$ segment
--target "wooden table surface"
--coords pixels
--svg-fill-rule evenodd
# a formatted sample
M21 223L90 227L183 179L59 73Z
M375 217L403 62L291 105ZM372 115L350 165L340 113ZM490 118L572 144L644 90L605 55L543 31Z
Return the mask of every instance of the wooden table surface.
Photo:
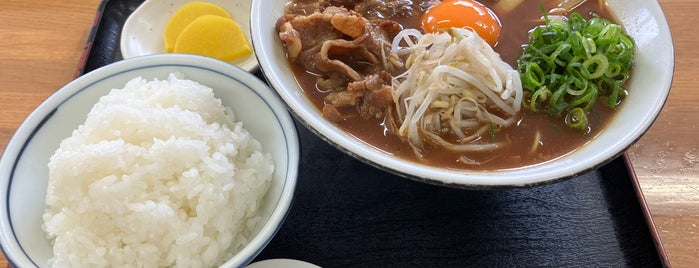
M699 122L699 100L699 65L691 65L699 61L699 52L694 45L699 36L695 28L699 23L699 2L692 0L658 0L668 19L674 41L675 57L675 73L670 96L661 114L650 130L628 150L627 155L634 170L664 251L673 267L696 267L699 263L699 134L697 127ZM1 0L0 5L0 86L0 150L4 150L14 132L31 111L51 94L73 79L100 0L32 0ZM0 267L7 267L7 260L0 253Z

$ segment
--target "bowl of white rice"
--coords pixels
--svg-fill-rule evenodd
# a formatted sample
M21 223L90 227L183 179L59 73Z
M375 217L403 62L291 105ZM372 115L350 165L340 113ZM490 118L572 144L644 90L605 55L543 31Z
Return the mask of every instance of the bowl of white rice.
M296 184L299 160L299 142L295 126L285 106L268 86L251 74L228 63L193 55L162 54L134 58L114 63L91 72L71 82L44 101L20 126L8 144L0 160L0 244L5 255L14 267L239 267L247 265L267 245L281 225L291 205Z

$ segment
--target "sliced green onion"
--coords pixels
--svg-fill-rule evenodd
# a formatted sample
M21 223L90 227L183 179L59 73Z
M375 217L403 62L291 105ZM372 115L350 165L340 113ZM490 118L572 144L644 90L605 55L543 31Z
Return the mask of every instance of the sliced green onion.
M530 32L529 44L524 46L524 52L518 62L518 68L524 89L532 94L524 100L524 106L536 112L545 112L557 117L563 116L567 125L583 131L589 131L587 115L599 97L603 97L606 102L606 106L613 109L621 102L628 93L623 87L628 79L634 62L634 44L630 37L624 33L622 27L606 19L594 16L586 20L578 13L573 12L567 19L550 18L544 13L544 25L538 26Z
M614 85L613 83L612 91L608 98L608 107L613 109L614 108L618 105L618 102L620 98L620 95L622 91L622 86L620 82L621 81L615 81Z
M584 76L588 79L595 79L600 77L605 74L607 70L609 65L607 57L597 54L585 60L582 64L582 72Z
M597 88L594 84L590 83L589 85L579 97L574 99L570 104L573 107L577 107L581 108L585 111L589 111L587 110L592 107L592 104L594 104L594 100L596 99L598 92ZM586 106L580 107L580 106L584 104L588 104Z
M545 75L543 71L537 63L533 62L529 62L526 67L527 71L523 75L522 82L532 87L538 87L544 84L545 79Z
M569 113L566 115L565 121L566 125L572 128L584 131L585 130L587 129L589 123L588 122L587 115L585 111L582 109L577 107L572 109L571 109Z
M530 109L536 112L540 111L536 105L539 103L545 102L550 97L552 93L551 92L547 87L543 86L536 91L532 94L531 100L529 104L530 105Z
M621 64L620 64L617 62L611 62L613 63L608 63L608 67L604 76L612 78L617 76L621 74L622 68Z
M597 47L595 42L592 38L586 37L582 37L581 35L580 39L582 42L583 47L585 51L585 55L589 58L597 52Z

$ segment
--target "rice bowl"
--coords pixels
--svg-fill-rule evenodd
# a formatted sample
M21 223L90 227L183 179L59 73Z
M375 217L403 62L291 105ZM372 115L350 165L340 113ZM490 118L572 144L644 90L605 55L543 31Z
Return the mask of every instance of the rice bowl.
M69 138L64 139L49 163L49 178L43 227L53 241L54 257L49 263L53 267L133 265L138 266L171 266L182 267L219 265L242 247L261 222L255 213L269 186L274 168L270 154L261 152L261 145L235 118L233 112L214 97L212 89L177 74L170 74L167 80L147 81L141 77L130 80L123 89L114 89L95 104L84 123L77 128Z
M270 153L274 168L267 193L259 204L259 225L251 230L235 255L231 254L221 261L223 267L234 267L243 266L251 261L269 241L282 223L292 200L298 168L298 138L292 121L283 106L270 90L252 75L226 63L194 55L155 55L125 60L91 72L72 82L45 101L21 126L8 145L0 162L2 196L5 203L0 220L0 239L3 251L12 265L20 267L31 266L45 267L53 256L51 243L42 230L42 215L45 209L44 200L48 183L48 164L50 156L54 153L63 139L70 136L74 129L84 122L89 111L99 98L105 95L113 88L123 88L127 81L135 77L141 76L148 80L167 78L170 73L180 72L190 79L212 88L215 96L220 99L223 105L232 109L236 119L242 122L251 135L260 141L261 151ZM148 209L158 207L146 205L139 208Z

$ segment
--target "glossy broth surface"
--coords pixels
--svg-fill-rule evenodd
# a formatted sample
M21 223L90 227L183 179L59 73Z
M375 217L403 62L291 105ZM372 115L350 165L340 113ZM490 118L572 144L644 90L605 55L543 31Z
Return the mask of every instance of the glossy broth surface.
M589 119L592 132L585 134L567 127L557 118L553 118L543 114L536 114L523 107L518 122L512 126L498 130L489 138L509 140L511 144L496 151L469 153L458 153L427 146L423 152L423 157L416 157L408 143L387 132L382 119L363 119L359 116L349 117L335 125L368 144L389 154L428 165L467 170L490 170L518 168L548 161L569 153L585 143L600 132L615 112L606 107L599 100L589 115ZM517 69L517 60L523 52L522 45L528 42L528 32L536 26L541 24L541 5L546 11L554 8L558 1L523 1L518 7L506 14L497 10L495 1L480 1L493 10L498 17L502 26L500 37L495 49L501 56L504 61ZM290 63L300 87L320 112L324 104L324 100L328 92L317 90L315 76L296 64ZM595 14L604 18L613 19L604 6L600 6L598 1L588 1L574 10L587 18ZM412 18L395 19L406 28L418 28L420 17L416 16ZM457 160L462 157L479 162L478 165L465 164ZM531 149L538 134L541 138L536 151L532 153Z

